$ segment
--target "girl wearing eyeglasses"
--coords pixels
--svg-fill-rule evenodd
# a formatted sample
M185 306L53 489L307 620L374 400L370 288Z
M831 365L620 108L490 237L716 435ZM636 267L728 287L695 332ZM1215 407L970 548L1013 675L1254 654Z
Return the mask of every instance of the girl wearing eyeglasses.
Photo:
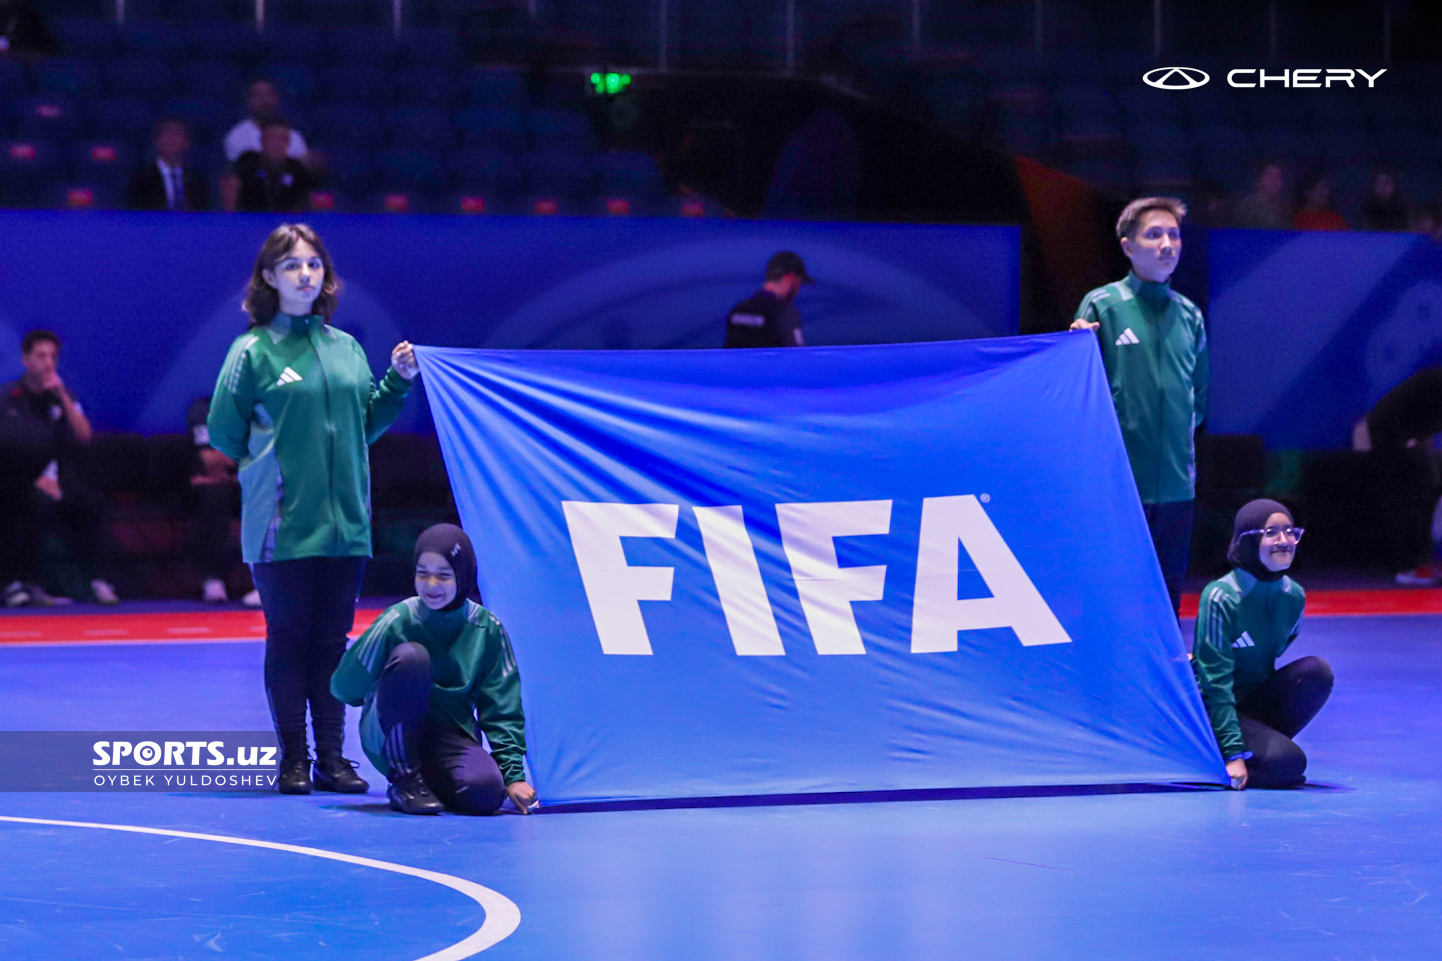
M1305 591L1285 573L1294 561L1303 530L1295 526L1288 508L1273 500L1261 499L1245 504L1237 514L1228 559L1234 567L1227 575L1208 584L1201 594L1192 663L1234 789L1295 787L1305 782L1306 755L1293 739L1320 710L1332 691L1333 673L1325 658L1305 656L1277 669L1276 662L1297 637L1305 605Z

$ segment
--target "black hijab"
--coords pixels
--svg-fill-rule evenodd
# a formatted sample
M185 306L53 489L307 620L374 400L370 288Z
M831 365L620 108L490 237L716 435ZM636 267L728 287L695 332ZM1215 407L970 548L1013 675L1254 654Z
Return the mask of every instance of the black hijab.
M1249 531L1257 531L1265 527L1268 518L1276 512L1287 516L1289 525L1293 522L1292 513L1282 504L1272 499L1256 499L1243 506L1237 513L1234 524L1234 533L1228 553L1228 560L1233 566L1247 571L1260 581L1274 582L1280 579L1287 571L1272 571L1262 564L1259 554L1261 535L1257 533L1243 534Z
M449 524L433 525L422 533L414 546L413 567L423 553L432 552L441 555L451 566L455 575L456 597L441 610L450 611L460 608L470 596L478 595L476 580L476 559L470 539L460 527Z

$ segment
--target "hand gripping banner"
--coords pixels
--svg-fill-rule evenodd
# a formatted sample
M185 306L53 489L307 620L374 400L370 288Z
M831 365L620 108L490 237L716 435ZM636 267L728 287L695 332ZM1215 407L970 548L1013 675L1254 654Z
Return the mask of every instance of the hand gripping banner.
M417 349L462 523L476 544L483 598L507 626L520 665L532 775L547 803L967 787L1226 780L1149 539L1094 337L1060 334L996 340L812 349L600 352Z

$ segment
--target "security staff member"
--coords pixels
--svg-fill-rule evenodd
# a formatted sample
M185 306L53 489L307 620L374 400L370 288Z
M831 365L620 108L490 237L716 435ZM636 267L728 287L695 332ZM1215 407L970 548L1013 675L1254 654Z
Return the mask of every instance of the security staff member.
M728 316L725 347L787 347L804 345L799 314L793 302L802 285L814 282L807 272L802 258L794 252L782 251L773 255L768 262L763 285L757 292L731 309Z

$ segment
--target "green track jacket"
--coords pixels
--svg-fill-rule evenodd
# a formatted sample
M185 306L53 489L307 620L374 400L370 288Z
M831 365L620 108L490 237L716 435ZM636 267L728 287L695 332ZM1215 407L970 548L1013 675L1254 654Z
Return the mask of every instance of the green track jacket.
M411 383L391 369L377 387L363 351L354 338L315 315L301 317L279 314L268 324L252 328L234 341L217 381L208 418L210 444L238 462L242 496L242 554L246 564L316 557L370 556L371 552L370 485L368 447L396 420Z
M1089 292L1078 307L1076 318L1101 324L1097 332L1120 425L1142 502L1148 504L1170 503L1194 499L1196 478L1194 432L1206 417L1209 380L1208 342L1201 311L1187 298L1171 290L1169 284L1142 281L1132 272L1124 279Z
M389 776L389 763L382 754L384 737L374 705L374 691L393 647L408 640L425 646L430 656L433 678L428 715L431 721L457 727L479 741L478 729L484 733L506 784L524 780L525 745L520 680L509 639L498 619L482 606L470 600L454 611L432 611L416 596L389 607L346 652L331 679L331 691L338 700L351 705L364 705L360 728L363 748L378 771Z
M1235 707L1275 672L1275 663L1297 637L1305 605L1305 590L1285 575L1275 582L1262 582L1244 570L1236 569L1207 585L1202 591L1196 624L1192 663L1209 717L1224 758L1230 760L1246 751Z

